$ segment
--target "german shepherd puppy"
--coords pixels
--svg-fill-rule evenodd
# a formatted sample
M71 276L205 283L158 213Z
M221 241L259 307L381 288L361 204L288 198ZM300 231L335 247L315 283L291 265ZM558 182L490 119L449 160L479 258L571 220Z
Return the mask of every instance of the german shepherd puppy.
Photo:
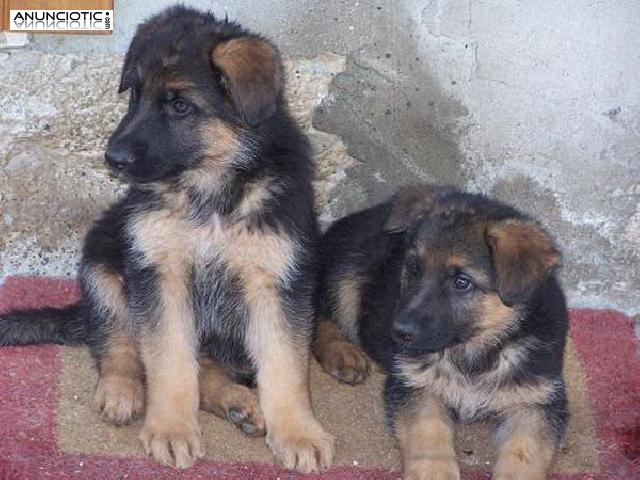
M231 420L249 434L267 434L267 444L286 468L308 473L330 466L334 442L314 418L308 388L308 361L312 331L316 270L317 226L313 208L312 171L308 143L288 113L283 100L283 67L277 50L269 41L234 24L185 7L172 7L139 26L125 58L119 92L130 91L129 109L108 142L105 161L131 183L127 194L100 217L86 236L79 273L82 290L81 302L66 309L13 312L0 317L0 343L11 346L36 343L89 344L100 372L95 399L106 421L123 425L145 410L141 438L146 452L160 463L186 469L204 455L197 415L199 405ZM237 381L255 377L259 396Z
M403 188L389 201L347 217L335 223L323 237L320 248L323 273L319 325L313 351L327 372L346 383L359 383L367 377L370 367L366 356L352 342L357 343L389 372L385 388L385 405L389 423L399 443L405 479L458 479L460 475L454 449L453 420L472 422L487 418L493 419L499 452L494 474L497 479L543 479L565 430L568 415L562 374L563 354L567 330L567 314L564 295L553 271L560 265L560 254L549 236L531 219L512 208L480 195L465 194L448 187L419 186Z

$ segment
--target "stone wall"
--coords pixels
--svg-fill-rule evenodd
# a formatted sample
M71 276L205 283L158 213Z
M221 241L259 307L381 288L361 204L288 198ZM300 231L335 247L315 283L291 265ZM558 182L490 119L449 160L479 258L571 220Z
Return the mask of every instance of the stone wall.
M497 196L535 215L554 233L565 252L564 280L572 306L610 307L637 314L640 303L640 3L636 1L543 0L496 2L489 0L430 0L332 1L239 0L186 2L233 18L274 38L286 58L291 108L313 140L318 174L318 205L324 222L386 197L400 184L419 181L448 183ZM0 275L12 273L72 274L77 245L91 218L119 193L120 185L109 179L102 165L103 143L124 109L125 100L116 95L119 65L135 25L169 1L126 2L116 0L116 29L112 37L80 37L40 36L25 48L0 50Z

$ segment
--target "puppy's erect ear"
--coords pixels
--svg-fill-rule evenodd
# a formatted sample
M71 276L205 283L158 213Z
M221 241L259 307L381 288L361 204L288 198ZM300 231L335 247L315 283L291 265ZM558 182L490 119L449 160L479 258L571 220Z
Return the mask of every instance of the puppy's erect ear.
M454 191L452 187L440 187L429 185L414 185L401 188L394 196L391 200L391 209L384 227L384 232L388 234L403 233L420 215L428 213L438 194Z
M247 36L226 41L215 46L211 54L213 63L221 72L232 102L245 121L250 125L255 126L275 114L278 104L278 99L284 88L284 78L282 65L278 51L266 41L260 38Z
M132 72L133 66L133 55L131 51L133 47L133 43L126 55L121 75L120 82L118 89L119 94L124 92L129 89L130 85L130 77Z
M519 219L507 219L489 225L486 231L486 239L491 251L492 259L497 278L498 293L505 305L511 306L530 295L551 272L561 264L561 255L548 235L532 221Z
M139 51L143 43L147 41L151 35L156 31L155 27L153 23L147 22L138 26L125 56L124 64L122 70L118 93L122 93L130 88L133 83L133 77L135 73L135 65L139 55Z

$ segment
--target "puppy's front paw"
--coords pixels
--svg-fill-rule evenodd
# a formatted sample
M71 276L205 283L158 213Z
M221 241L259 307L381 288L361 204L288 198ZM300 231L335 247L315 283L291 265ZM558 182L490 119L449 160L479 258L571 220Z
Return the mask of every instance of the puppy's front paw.
M368 378L371 372L371 363L369 359L360 347L348 341L338 340L340 341L334 341L323 346L323 350L318 358L324 370L333 377L342 382L350 385L354 385L362 383Z
M538 438L524 435L513 435L506 440L501 446L494 472L493 478L497 480L545 480L547 475L554 451L551 443ZM534 433L535 431L535 422L529 426ZM523 429L527 427L522 426Z
M456 460L452 458L446 458L444 459L419 459L407 461L403 471L403 480L460 480L460 474L459 467Z
M177 422L173 425L163 425L158 422L146 422L141 432L140 436L146 454L161 464L181 469L189 468L200 458L204 457L204 450L200 428L196 422Z
M122 425L127 424L141 415L144 408L144 393L142 383L137 379L116 375L100 377L97 385L94 397L94 403L99 409L104 420L115 425Z
M290 423L283 428L279 427L268 429L266 441L268 446L275 455L281 462L284 468L288 470L295 470L305 474L325 470L330 467L333 460L333 436L327 433L315 420L311 419L303 423Z

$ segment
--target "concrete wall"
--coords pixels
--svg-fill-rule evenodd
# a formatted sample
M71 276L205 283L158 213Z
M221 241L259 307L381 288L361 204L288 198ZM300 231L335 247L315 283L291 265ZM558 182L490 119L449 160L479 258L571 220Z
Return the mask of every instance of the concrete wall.
M537 216L557 237L565 252L564 277L572 306L612 307L635 314L640 308L640 1L603 2L588 0L533 0L329 1L241 0L186 2L225 15L272 37L288 59L289 94L295 113L313 140L318 166L318 202L325 221L385 197L399 184L421 180L454 184L495 195ZM6 88L0 95L0 216L0 274L33 272L63 274L72 273L76 247L89 219L118 192L118 185L109 180L99 162L104 140L122 112L125 100L116 98L117 70L136 23L170 2L145 0L133 2L116 1L115 33L110 38L40 36L25 49L0 51L0 83Z

